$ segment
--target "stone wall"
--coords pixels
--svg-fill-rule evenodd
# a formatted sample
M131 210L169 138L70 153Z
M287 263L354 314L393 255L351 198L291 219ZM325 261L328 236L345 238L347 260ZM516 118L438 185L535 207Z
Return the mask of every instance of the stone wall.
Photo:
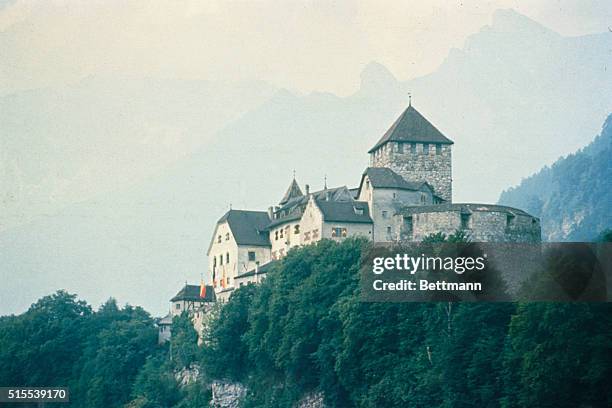
M488 209L484 204L480 210L466 212L461 210L458 204L458 208L444 211L431 210L431 207L420 210L415 208L394 217L396 228L399 233L398 240L419 241L432 234L440 232L447 234L451 234L458 230L465 231L472 242L541 242L541 229L539 220L519 210L514 213L511 209L505 210Z
M425 153L425 145L421 143L414 143L414 149L411 143L403 143L389 142L382 146L371 154L371 162L373 167L385 167L391 169L409 181L421 182L426 181L433 187L437 195L447 201L452 201L452 158L451 153L452 145L446 144L440 144L438 150L435 144L429 144L429 152Z

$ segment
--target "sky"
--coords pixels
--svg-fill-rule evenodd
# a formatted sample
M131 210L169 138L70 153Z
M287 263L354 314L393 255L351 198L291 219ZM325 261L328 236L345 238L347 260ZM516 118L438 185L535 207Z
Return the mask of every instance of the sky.
M612 31L612 1L509 0L471 1L294 1L86 0L0 0L0 278L19 276L0 287L0 313L19 311L55 286L68 288L98 302L111 295L156 310L184 279L197 277L206 263L204 249L211 225L225 210L231 190L231 202L253 196L253 189L283 190L296 160L301 163L300 182L311 169L307 155L284 165L275 162L277 175L262 185L241 182L252 152L244 152L241 136L283 140L287 134L297 135L295 141L337 136L333 122L363 111L365 116L336 125L374 141L399 112L377 113L381 105L361 106L359 97L339 98L316 94L301 98L292 94L320 91L348 97L359 90L363 69L374 60L383 65L381 95L397 95L383 86L388 70L401 82L435 72L449 54L474 64L483 75L461 76L465 95L485 96L463 101L480 115L464 118L453 96L438 99L452 73L442 72L433 83L426 78L413 81L416 102L431 120L458 142L455 146L454 173L456 184L475 176L498 183L469 184L473 190L458 189L458 194L480 202L474 191L493 203L499 192L562 155L588 143L600 128L609 93L597 69L605 64L605 42L598 35L591 50L579 54L588 62L554 59L566 54L538 53L559 36L579 36ZM506 51L494 41L474 46L473 50L449 52L491 23L495 10L510 8L538 23L527 22L528 31L539 23L553 31L551 37L531 37L531 49L522 36L509 38ZM217 196L208 194L198 177L214 169L214 155L186 161L194 151L206 151L218 135L228 135L235 140L235 157L248 157L234 170L236 183ZM525 141L534 152L554 136L554 146L540 154L520 157L521 168L510 172L519 150L505 149L503 161L472 153L489 146L468 143L494 132L498 139ZM325 170L334 183L351 183L352 167L329 160L331 167L312 169L308 180L321 180ZM518 89L530 91L529 108L512 106ZM580 101L578 109L566 109L571 85ZM366 165L365 147L351 157L356 166ZM517 52L528 57L523 64L508 65ZM367 117L378 130L366 135ZM174 164L188 168L173 178ZM525 115L519 123L513 116L516 109ZM470 52L485 50L486 61ZM516 83L505 88L499 78ZM535 89L524 86L536 77ZM529 67L544 68L530 76ZM488 113L488 106L496 106L500 112ZM285 101L289 106L277 106L276 100ZM268 204L268 194L257 197ZM461 142L454 133L467 135ZM328 105L341 110L326 112ZM577 88L571 78L581 78ZM559 128L565 132L559 144Z
M490 22L493 11L500 8L512 8L563 35L572 36L607 31L612 24L612 1L556 0L516 1L512 0L464 1L435 0L427 1L300 1L274 0L250 1L183 0L169 1L100 0L78 1L54 0L0 0L0 95L20 90L74 83L85 77L96 75L120 75L175 79L204 79L222 81L265 80L277 86L300 92L324 91L344 96L355 92L359 85L359 74L367 63L376 61L384 65L401 81L431 73L443 60L451 48L460 48L466 38Z

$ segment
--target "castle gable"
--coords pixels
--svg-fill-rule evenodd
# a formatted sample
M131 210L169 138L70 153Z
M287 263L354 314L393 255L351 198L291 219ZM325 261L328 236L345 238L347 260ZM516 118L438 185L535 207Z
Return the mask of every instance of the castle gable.
M267 213L263 211L229 210L218 222L218 224L227 222L237 245L246 246L270 246L268 235L265 231L266 226L269 224L270 220Z

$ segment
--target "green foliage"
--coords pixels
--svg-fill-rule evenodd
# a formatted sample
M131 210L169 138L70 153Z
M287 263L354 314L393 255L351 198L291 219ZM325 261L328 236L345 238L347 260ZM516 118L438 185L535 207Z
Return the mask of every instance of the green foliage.
M88 337L87 322L92 313L91 308L82 301L75 300L77 296L61 291L52 295L43 297L22 315L5 317L0 320L0 384L28 386L65 386L72 377L73 368L83 353L85 339Z
M602 232L599 235L596 241L599 242L612 242L612 229L607 229Z
M469 235L466 231L462 230L456 230L455 232L448 235L442 232L435 233L431 234L423 239L422 242L426 244L431 243L466 243L470 242Z
M5 317L0 320L0 384L26 386L70 386L72 407L114 407L123 405L129 399L132 383L146 359L156 348L156 331L151 318L143 309L127 306L121 309L112 298L95 313L85 302L76 300L76 296L62 291L43 297L22 315Z
M211 346L203 361L204 370L219 377L243 382L249 388L244 407L290 407L307 392L322 391L329 407L485 407L580 406L581 400L594 407L610 406L610 392L606 387L612 365L609 351L612 344L611 314L609 304L537 304L517 306L513 303L367 303L359 301L358 262L367 242L349 239L339 244L324 240L315 245L292 250L276 270L272 271L261 285L244 287L236 291L222 310L207 340ZM559 393L564 378L570 381L569 390ZM448 242L449 237L438 235L430 242ZM452 238L465 243L466 237L457 235Z
M134 398L128 407L136 408L154 408L171 407L177 404L183 396L173 372L172 366L169 361L167 353L163 352L148 357L146 362L139 372L134 383L132 394Z
M209 384L211 379L240 381L249 388L243 407L289 407L309 392L322 392L329 407L493 407L612 407L612 352L612 306L608 303L460 303L438 302L416 303L367 303L360 300L359 261L369 244L363 240L348 239L341 243L324 240L289 252L260 285L248 285L235 290L227 304L211 313L212 319L205 332L204 347L197 347L197 335L187 315L174 319L172 342L158 347L154 322L143 309L127 306L120 308L112 298L97 311L63 291L41 299L22 315L0 317L0 384L71 386L71 407L190 408L208 406L211 396ZM200 370L198 378L185 386L178 383L184 370ZM431 242L447 242L448 236L435 236Z
M189 316L184 312L179 316L174 316L172 326L172 336L170 342L170 359L173 363L173 368L178 369L187 368L200 359L200 349L197 344L198 339L198 335Z
M609 303L529 303L519 305L517 312L512 318L509 329L507 349L505 355L505 380L512 392L503 399L503 407L521 407L528 406L551 407L575 407L580 406L607 407L612 405L612 391L609 381L612 376L612 307Z

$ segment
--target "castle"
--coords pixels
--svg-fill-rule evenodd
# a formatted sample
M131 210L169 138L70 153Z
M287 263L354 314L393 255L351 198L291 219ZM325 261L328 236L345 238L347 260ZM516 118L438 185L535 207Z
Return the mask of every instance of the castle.
M230 210L217 221L207 252L209 262L208 269L217 300L226 301L234 289L245 284L258 282L264 278L270 265L284 257L291 248L316 242L322 239L342 240L348 237L358 236L377 242L418 241L431 234L439 232L449 234L459 230L465 231L472 241L493 242L539 242L541 238L540 221L522 210L504 206L486 204L456 203L452 201L452 141L444 135L410 104L369 152L371 165L365 169L356 188L340 187L311 191L308 185L302 190L294 177L281 200L266 211Z

